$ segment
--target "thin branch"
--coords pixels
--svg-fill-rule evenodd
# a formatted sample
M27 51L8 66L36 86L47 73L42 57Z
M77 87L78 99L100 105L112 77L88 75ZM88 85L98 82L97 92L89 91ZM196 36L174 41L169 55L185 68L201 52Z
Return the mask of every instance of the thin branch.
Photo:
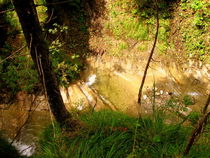
M38 106L40 104L37 104L35 108L32 110L33 105L35 102L38 96L38 95L42 93L42 91L36 94L34 99L31 104L28 114L28 116L26 120L23 124L18 130L16 134L12 140L10 144L11 146L20 134L21 132L21 131L29 121L31 117L31 116L34 112Z
M46 24L48 24L52 19L54 12L54 8L52 8L52 10L51 14L49 18L45 23Z
M209 93L208 98L204 107L203 111L203 115L199 121L196 128L194 129L188 142L187 146L183 155L187 156L189 153L191 148L196 141L196 138L200 136L199 135L203 132L202 131L207 123L208 119L209 115L210 117L210 112L207 113L207 109L209 105L210 101L210 95Z
M16 9L12 8L11 9L7 9L7 10L0 11L0 14L3 14L7 12L14 11Z
M10 55L4 59L0 61L0 64L4 62L6 60L13 57L14 55L22 50L27 46L25 45L21 47L17 50L11 53L11 55Z
M56 2L52 3L40 4L36 4L35 7L42 6L56 5L58 5L68 3L73 1L71 0L65 0L67 1Z
M65 0L67 1L56 2L52 3L40 4L35 4L35 7L44 6L57 5L68 3L73 1L71 0ZM7 12L14 11L15 11L15 8L10 8L12 9L8 9L6 10L0 11L0 14L3 14Z
M138 102L141 106L141 99L144 83L147 75L147 71L149 67L150 63L152 59L152 55L153 56L157 41L159 28L159 14L157 0L156 3L157 13L156 17L157 21L156 31L155 38L152 49L151 50L150 55L148 59L147 64L145 68L144 74L143 76L139 90L138 97Z
M29 149L33 147L33 145L31 145L29 146L21 151L20 150L20 155L24 153L27 149Z
M202 112L203 112L204 115L207 111L210 101L210 95L209 93L207 101L204 107Z
M44 89L44 92L45 98L49 100L47 93L46 83L45 85L46 82L45 81L44 71L42 65L43 65L41 59L37 54L37 47L35 47L36 59L38 69L40 76L41 78L42 76L42 81ZM54 138L55 136L55 125L53 121L53 117L52 113L53 114L49 104L49 102L47 102L47 105L50 112L50 115L52 124L54 131L53 129L54 133Z
M154 58L150 59L154 62L162 62L154 59Z

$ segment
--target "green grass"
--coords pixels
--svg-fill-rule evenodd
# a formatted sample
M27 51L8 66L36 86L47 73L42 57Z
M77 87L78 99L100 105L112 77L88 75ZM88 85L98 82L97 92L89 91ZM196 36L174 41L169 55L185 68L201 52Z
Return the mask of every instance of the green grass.
M209 62L209 40L208 35L209 22L209 13L210 13L209 9L208 9L210 5L209 1L205 0L196 0L192 1L188 0L182 0L181 2L180 9L181 7L180 15L183 19L182 23L182 27L180 27L180 31L182 36L182 38L187 54L190 58L196 58L203 61Z
M160 25L159 30L157 47L161 50L157 52L164 54L170 50L174 51L171 46L176 45L176 39L170 39L169 37L174 33L174 29L178 30L175 36L178 37L179 45L183 45L183 55L189 58L195 59L209 63L209 39L208 35L209 21L209 9L210 3L206 0L182 0L179 4L178 9L173 9L178 7L177 6L176 0L168 1L164 0L159 0L158 4L159 8L159 21ZM111 32L113 36L117 39L141 41L147 41L152 42L154 38L156 25L156 8L154 7L155 1L153 0L115 0L108 3L107 13L109 17L104 27ZM174 18L178 19L176 24L170 23ZM175 3L175 7L171 7L174 5Z
M129 41L129 40L145 42L153 42L156 29L156 9L154 6L155 2L152 0L147 1L127 0L118 0L108 3L107 8L108 19L105 25L105 29L109 30L112 34L115 39ZM169 4L165 1L161 0L158 5L159 5L159 23L160 23L158 39L158 45L162 51L158 51L158 53L162 54L166 52L169 45L168 39L170 31L170 8ZM121 50L117 50L114 47L111 51L111 55L122 56ZM144 46L137 50L143 51L145 50Z
M104 110L102 111L85 114L80 117L81 121L83 121L86 126L75 134L70 134L62 131L57 127L53 130L52 126L46 129L41 139L40 143L41 147L38 153L32 157L37 158L87 158L139 158L143 157L148 158L176 157L182 154L186 146L186 142L191 132L191 128L182 126L177 124L173 125L169 125L165 124L165 116L161 113L154 115L156 116L139 119L133 118L118 112ZM200 142L193 147L190 153L189 157L196 157L207 158L210 151L209 145Z

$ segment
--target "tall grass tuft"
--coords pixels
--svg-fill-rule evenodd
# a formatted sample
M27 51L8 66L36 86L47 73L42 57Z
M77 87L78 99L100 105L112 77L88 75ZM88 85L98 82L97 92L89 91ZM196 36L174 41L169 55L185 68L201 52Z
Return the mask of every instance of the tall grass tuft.
M48 127L45 131L41 139L41 149L34 158L97 158L139 158L143 157L148 158L177 157L181 155L184 150L191 128L181 126L181 124L170 125L165 123L166 116L160 112L156 112L154 116L142 118L134 118L118 112L104 110L102 111L84 114L80 118L86 125L83 129L74 134L63 132L56 126L55 130L53 131L52 127ZM197 144L197 147L192 149L190 156L193 157L199 156L203 158L208 157L209 149L209 145Z

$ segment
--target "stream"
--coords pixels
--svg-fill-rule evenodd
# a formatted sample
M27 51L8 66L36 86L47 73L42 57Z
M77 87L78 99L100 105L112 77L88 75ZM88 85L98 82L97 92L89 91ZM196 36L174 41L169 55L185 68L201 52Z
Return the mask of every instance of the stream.
M13 143L11 144L19 151L21 155L28 156L30 156L35 153L36 147L39 140L39 138L44 128L48 127L47 126L50 122L50 117L49 112L45 112L35 111L33 113L29 119L28 123L22 128L20 133ZM20 127L26 119L24 115L26 113L20 110L15 110L11 107L10 110L2 110L1 113L0 117L1 121L1 127L4 127L0 129L4 132L3 133L7 138L10 143L15 136Z
M133 71L133 68L117 67L112 65L107 66L100 61L98 63L90 62L97 65L89 65L82 75L82 84L76 86L81 90L84 86L88 87L88 91L82 93L84 94L89 102L91 102L90 98L95 98L86 93L90 91L95 93L102 101L106 105L110 105L108 108L126 113L133 116L138 116L139 112L146 114L151 114L152 106L152 97L155 93L156 103L158 105L165 104L167 100L173 97L182 98L187 95L193 98L193 105L189 106L188 111L200 111L205 103L207 96L207 91L209 91L209 87L208 82L203 82L195 78L195 77L177 74L177 70L173 72L173 71L168 72L166 67L155 66L155 69L150 69L147 76L142 97L142 105L140 109L137 100L138 92L143 70ZM43 129L51 122L49 111L36 111L32 114L28 123L24 126L19 135L13 144L19 151L22 155L31 156L35 152L39 137ZM2 129L10 142L12 138L14 138L15 134L23 123L26 117L25 112L23 110L15 108L15 105L8 110L1 110L0 119L0 123L1 131ZM76 107L81 111L83 108L83 103ZM78 97L80 94L74 94L77 98L77 106L79 101ZM99 106L96 101L96 108ZM73 94L72 89L72 91L67 93ZM111 67L116 67L113 69L109 68ZM77 92L73 91L76 93L80 90L78 88Z

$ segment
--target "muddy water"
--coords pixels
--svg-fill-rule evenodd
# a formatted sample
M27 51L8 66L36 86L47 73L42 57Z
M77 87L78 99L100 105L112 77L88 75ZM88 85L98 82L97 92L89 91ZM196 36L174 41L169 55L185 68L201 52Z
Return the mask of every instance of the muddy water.
M70 96L75 96L76 100L70 98L71 104L78 101L78 97L85 94L78 93L81 88L88 87L98 94L102 100L112 106L107 106L111 109L121 111L134 116L138 116L140 113L144 114L151 113L152 109L153 98L155 95L155 101L156 105L164 105L170 98L179 98L180 100L187 95L193 99L194 105L189 106L189 111L200 111L205 103L210 88L208 79L198 71L196 70L198 77L192 75L175 66L170 66L158 64L153 64L148 72L142 96L142 105L140 109L137 100L138 91L143 74L145 62L143 62L139 67L137 63L132 64L130 61L123 62L118 59L116 60L104 59L106 60L91 59L87 68L83 75L82 74L83 85L72 85L71 91L69 91ZM49 112L45 111L41 112L35 111L29 122L21 131L20 135L14 144L25 155L29 156L34 153L39 134L42 132L43 128L47 126L50 122L50 117ZM2 130L4 130L8 138L13 138L19 128L27 117L27 112L20 109L1 110L0 119L0 126ZM101 109L102 105L96 100L93 104L97 103L96 108ZM90 94L86 94L87 99ZM87 92L91 91L86 88Z
M50 122L50 116L48 112L40 112L36 111L32 113L30 118L29 119L27 124L23 127L19 133L18 137L17 137L12 145L16 147L21 154L21 155L30 156L34 153L38 142L39 137L44 128L47 127ZM26 120L28 116L28 111L24 111L16 108L11 107L9 110L1 110L0 119L1 130L5 136L6 137L7 137L9 141L14 140L13 139L18 132L20 128L24 123ZM11 105L14 106L16 105Z
M144 87L142 101L142 105L140 109L137 101L138 91L143 74L144 68L143 66L137 67L134 63L133 65L128 62L123 63L123 61L112 59L98 59L96 60L90 60L90 64L86 71L84 80L87 80L88 76L95 75L95 81L92 87L101 95L108 100L114 105L114 109L136 116L140 113L151 113L152 110L153 96L155 96L155 103L158 105L164 105L168 100L172 98L176 98L182 101L185 96L190 96L193 102L193 105L188 106L189 110L188 112L195 111L200 111L204 105L210 88L209 83L208 77L201 76L198 78L185 71L185 72L179 67L168 66L161 64L153 64L151 68L149 69Z

